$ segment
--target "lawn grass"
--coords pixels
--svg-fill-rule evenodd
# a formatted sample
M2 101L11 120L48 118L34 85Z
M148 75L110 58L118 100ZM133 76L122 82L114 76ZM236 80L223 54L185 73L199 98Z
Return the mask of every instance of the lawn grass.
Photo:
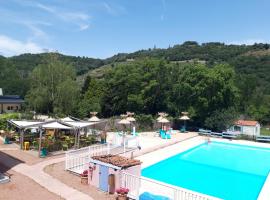
M270 136L270 130L268 130L265 128L261 128L260 131L261 136L262 135L266 135Z

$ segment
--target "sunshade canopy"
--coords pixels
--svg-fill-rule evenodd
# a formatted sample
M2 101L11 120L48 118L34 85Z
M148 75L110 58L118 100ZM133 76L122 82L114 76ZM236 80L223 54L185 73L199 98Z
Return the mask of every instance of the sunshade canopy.
M191 119L187 116L185 115L179 118L181 120L189 120Z
M126 119L123 119L119 121L118 124L120 124L127 125L131 123L131 122Z
M167 119L163 117L163 118L158 121L160 123L167 123L171 122Z
M67 130L72 128L69 126L64 125L58 122L53 122L51 123L50 123L42 125L42 128L51 129L67 129Z
M30 121L14 120L10 120L11 123L17 127L21 128L28 127L32 127L30 126L34 127L36 125L43 123L42 121Z
M24 121L14 120L10 120L11 123L17 127L22 128L38 128L38 127L50 129L71 129L71 127L69 126L67 126L55 121L50 122L34 121Z
M64 117L66 118L63 118L60 120L65 122L68 121L76 121L74 120L73 119L69 117Z
M96 124L96 122L90 122L76 121L69 121L64 123L67 125L69 125L73 127L80 128L85 128L90 126Z
M125 119L131 122L135 122L136 120L134 117L130 116L131 117L128 117Z
M101 120L97 117L95 116L93 116L87 121L92 122L97 122Z
M159 121L164 117L161 116L160 115L157 119L157 121Z

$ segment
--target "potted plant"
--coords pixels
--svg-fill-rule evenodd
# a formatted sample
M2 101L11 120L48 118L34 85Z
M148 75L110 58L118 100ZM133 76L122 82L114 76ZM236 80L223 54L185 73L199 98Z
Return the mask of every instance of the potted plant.
M85 185L89 184L88 183L88 170L84 170L82 174L81 175L81 183Z
M128 199L127 195L129 191L129 189L127 188L122 188L122 187L118 189L117 188L116 192L118 196L117 195L117 200L127 200Z
M106 143L107 133L106 131L102 131L101 135L100 136L101 140L101 144L102 144Z

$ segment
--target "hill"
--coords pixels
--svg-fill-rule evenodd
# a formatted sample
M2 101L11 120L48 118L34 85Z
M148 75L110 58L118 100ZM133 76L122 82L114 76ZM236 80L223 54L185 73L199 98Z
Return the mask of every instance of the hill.
M7 86L11 80L10 76L16 77L23 81L27 79L32 70L44 61L49 54L55 54L62 61L73 66L77 74L79 82L82 84L88 75L101 79L107 67L109 68L119 63L127 62L131 62L134 60L140 60L146 58L154 58L163 59L169 62L187 63L192 62L197 62L204 63L210 67L215 64L222 63L227 63L233 66L239 79L252 79L255 83L256 87L260 87L265 92L269 94L270 92L270 55L269 44L239 45L227 45L223 43L214 42L199 44L193 41L187 41L180 45L176 45L165 49L155 48L150 48L146 50L142 50L127 54L128 53L121 53L106 59L97 59L85 57L72 56L64 55L57 53L25 54L8 58L0 57L0 69L8 65L10 69L2 71L2 81L1 79L0 84L4 89L5 93L9 94L18 93L24 95L28 88L21 88L12 84L14 86Z

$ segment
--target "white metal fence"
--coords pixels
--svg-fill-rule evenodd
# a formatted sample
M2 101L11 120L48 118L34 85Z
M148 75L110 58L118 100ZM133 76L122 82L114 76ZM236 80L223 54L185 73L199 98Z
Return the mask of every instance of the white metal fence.
M67 151L65 157L65 169L77 173L81 173L88 168L88 165L91 157L93 156L100 155L109 154L111 150L111 148L110 144L105 144L101 145L95 145L82 148L75 150Z
M115 134L111 142L106 144L96 145L86 147L74 150L71 150L66 152L65 161L65 169L79 174L83 172L84 170L88 169L88 166L90 159L92 156L101 155L112 153L112 150L122 146L123 148L122 153L126 153L126 148L134 148L138 146L138 141L137 137L124 137L117 134Z
M121 187L124 187L129 189L130 190L128 194L130 198L137 199L139 199L139 195L143 193L144 192L148 192L152 194L165 196L171 199L176 200L218 200L218 198L213 197L203 194L182 188L171 185L154 180L143 177L134 176L134 175L122 172L121 177Z

